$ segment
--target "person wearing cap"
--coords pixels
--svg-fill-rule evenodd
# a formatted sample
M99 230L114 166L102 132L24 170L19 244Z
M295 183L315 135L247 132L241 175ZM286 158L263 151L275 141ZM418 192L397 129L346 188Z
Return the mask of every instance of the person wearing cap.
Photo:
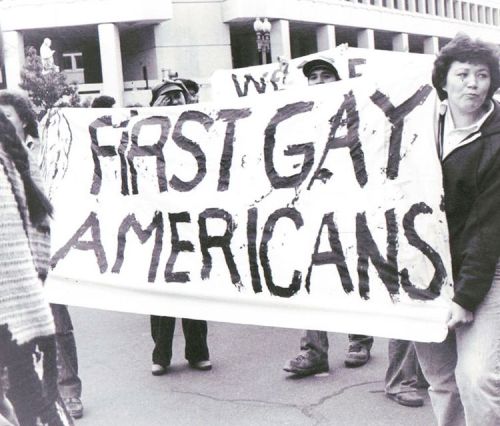
M165 80L156 87L152 89L152 98L150 104L152 106L170 106L183 105L187 103L189 98L189 93L187 89L181 81L169 80Z
M172 317L151 315L150 320L151 333L154 343L154 347L152 355L152 367L151 371L152 375L157 376L164 375L170 365L172 356L172 347L176 318ZM209 352L207 342L207 336L208 330L207 321L182 318L182 327L185 339L185 357L188 362L190 367L197 370L206 371L211 369L212 365L209 359ZM177 80L168 80L155 87L152 92L151 106L166 106L183 105L187 103L194 103L184 82L179 79Z
M427 384L421 373L416 356L413 343L401 340L391 339L389 343L389 366L386 374L385 385L386 394L389 398L402 405L416 407L423 405L423 399L416 392L416 387L425 387ZM329 371L328 356L328 350L329 346L327 332L315 330L307 330L301 339L300 354L285 363L284 370L297 375L306 376ZM332 60L328 58L315 58L305 63L301 69L310 86L335 82L341 80L340 76ZM370 336L355 334L348 334L349 346L344 362L345 366L351 368L363 366L368 362L374 339Z
M288 361L283 368L284 370L298 375L305 376L329 371L328 356L328 349L329 345L326 331L311 330L307 330L301 340L300 348L301 350L297 356ZM330 60L319 58L306 62L302 69L304 74L308 81L309 86L328 83L339 81L340 77L336 68ZM349 334L349 347L344 364L348 367L358 367L367 363L370 357L370 352L373 342L373 337L369 336Z
M308 85L314 85L328 83L337 81L341 80L338 72L336 68L330 60L326 59L314 59L307 62L303 67L303 72L306 77L308 81Z

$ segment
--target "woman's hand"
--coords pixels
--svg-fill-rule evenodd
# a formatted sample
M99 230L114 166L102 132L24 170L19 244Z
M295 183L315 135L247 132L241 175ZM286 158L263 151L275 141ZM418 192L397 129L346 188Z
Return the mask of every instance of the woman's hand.
M467 310L454 302L452 303L449 315L449 319L447 325L450 330L454 329L461 326L472 323L474 318L473 313Z

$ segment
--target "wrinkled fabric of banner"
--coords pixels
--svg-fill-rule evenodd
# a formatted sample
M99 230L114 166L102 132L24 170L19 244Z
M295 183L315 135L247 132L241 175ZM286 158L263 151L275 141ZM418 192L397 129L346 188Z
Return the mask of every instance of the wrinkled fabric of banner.
M441 171L434 144L433 117L436 98L422 70L412 69L399 81L388 75L386 79L348 79L332 84L281 91L264 96L173 107L122 109L53 109L42 124L43 170L55 211L52 232L53 258L47 288L52 302L147 314L156 314L239 323L356 333L421 341L441 341L446 334L446 317L452 289L446 220L442 208Z

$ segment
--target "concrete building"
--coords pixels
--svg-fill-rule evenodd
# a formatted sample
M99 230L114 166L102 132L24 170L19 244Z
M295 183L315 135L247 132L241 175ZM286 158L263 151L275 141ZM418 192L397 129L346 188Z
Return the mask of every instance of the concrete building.
M276 60L277 56L296 57L331 48L341 43L357 47L433 54L459 31L496 43L500 40L500 2L495 0L217 0L8 0L0 0L0 18L6 50L6 62L1 79L3 86L16 87L24 60L24 49L29 46L39 47L45 37L51 38L55 61L66 73L70 82L78 81L82 95L104 93L114 96L121 105L148 102L151 87L173 72L195 79L206 86L213 71L222 68L236 68L259 64L263 59L257 50L253 21L258 17L266 17L271 23L269 60Z

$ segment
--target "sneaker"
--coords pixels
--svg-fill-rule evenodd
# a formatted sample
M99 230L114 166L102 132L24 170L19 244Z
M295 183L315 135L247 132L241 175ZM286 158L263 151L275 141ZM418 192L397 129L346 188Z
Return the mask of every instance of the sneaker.
M75 419L81 418L83 415L83 406L80 398L78 397L71 397L67 398L63 398L63 401L70 416Z
M409 391L407 392L402 392L394 394L386 394L387 397L392 400L401 405L409 407L420 407L424 405L424 399L420 396L414 391Z
M153 363L152 366L151 371L152 375L157 376L164 375L167 371L167 367L169 366L165 366L158 364Z
M294 358L288 361L283 368L286 371L297 375L304 376L312 375L327 372L329 371L329 367L327 359L320 360L316 359L316 360L311 359L311 357L304 354L299 354Z
M366 364L370 358L370 350L365 346L357 344L359 345L350 345L344 363L346 367L353 368L362 366Z
M203 371L207 371L212 369L212 365L210 360L200 360L202 361L192 362L190 361L189 363L190 367L194 369Z

